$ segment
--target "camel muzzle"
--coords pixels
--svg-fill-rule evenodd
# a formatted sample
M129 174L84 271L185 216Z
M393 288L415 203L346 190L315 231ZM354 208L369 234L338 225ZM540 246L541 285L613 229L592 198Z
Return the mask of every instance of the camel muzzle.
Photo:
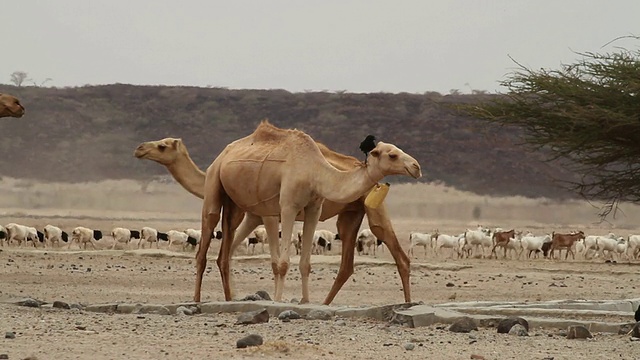
M420 166L416 163L415 163L410 166L406 167L405 168L405 169L409 175L415 179L419 179L422 175Z

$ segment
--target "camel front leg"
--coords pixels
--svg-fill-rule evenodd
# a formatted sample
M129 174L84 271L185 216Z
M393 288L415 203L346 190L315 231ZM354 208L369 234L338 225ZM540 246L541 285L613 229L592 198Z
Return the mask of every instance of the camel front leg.
M270 255L272 269L274 277L274 287L277 292L278 286L278 260L280 257L280 245L278 242L279 236L278 234L279 218L275 216L271 216L262 218L263 219L257 218L264 223L268 238Z
M310 260L311 250L314 235L320 217L322 206L322 200L308 205L304 208L305 218L303 226L302 247L299 264L299 270L301 274L302 284L302 297L300 303L302 304L309 303L310 299L309 290L309 276L311 268ZM288 255L289 246L287 246L286 250ZM290 239L288 241L290 245Z
M358 207L348 211L344 210L338 214L337 224L337 230L342 242L342 251L340 267L329 293L323 303L329 305L343 286L353 273L354 269L354 257L357 234L365 214L362 204L358 204Z
M289 251L291 243L291 239L293 232L293 225L298 211L295 207L288 205L283 206L283 201L281 198L281 216L282 236L280 246L280 255L276 268L276 273L277 273L275 282L276 286L274 301L282 301L282 295L283 295L285 279L289 268L290 260L290 253ZM310 248L311 244L309 244L309 252Z

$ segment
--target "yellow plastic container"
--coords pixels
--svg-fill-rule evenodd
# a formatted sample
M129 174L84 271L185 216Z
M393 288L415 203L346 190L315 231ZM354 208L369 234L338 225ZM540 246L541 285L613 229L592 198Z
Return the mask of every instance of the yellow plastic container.
M389 191L390 187L389 182L384 184L377 184L375 188L369 193L365 199L365 206L374 209L380 206L386 197Z

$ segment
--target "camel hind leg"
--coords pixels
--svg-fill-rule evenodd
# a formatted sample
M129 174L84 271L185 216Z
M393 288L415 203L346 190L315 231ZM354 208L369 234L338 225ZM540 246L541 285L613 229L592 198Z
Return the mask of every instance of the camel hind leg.
M344 211L338 214L337 227L338 233L342 242L342 250L340 266L333 284L323 303L326 305L330 304L342 287L353 273L354 269L354 259L356 238L361 224L365 214L364 209L361 207L353 211Z

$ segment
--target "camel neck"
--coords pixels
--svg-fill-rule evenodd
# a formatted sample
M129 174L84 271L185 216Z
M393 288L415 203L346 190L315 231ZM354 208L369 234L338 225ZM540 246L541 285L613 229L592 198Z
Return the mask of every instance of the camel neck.
M319 195L328 200L339 203L348 203L354 201L359 198L374 186L380 180L385 176L381 172L369 166L358 167L352 170L344 171L338 170L328 163L319 170L314 178L315 182L315 187Z
M177 158L175 162L167 166L168 170L179 184L188 191L194 195L202 199L204 195L205 173L200 170L187 154Z

